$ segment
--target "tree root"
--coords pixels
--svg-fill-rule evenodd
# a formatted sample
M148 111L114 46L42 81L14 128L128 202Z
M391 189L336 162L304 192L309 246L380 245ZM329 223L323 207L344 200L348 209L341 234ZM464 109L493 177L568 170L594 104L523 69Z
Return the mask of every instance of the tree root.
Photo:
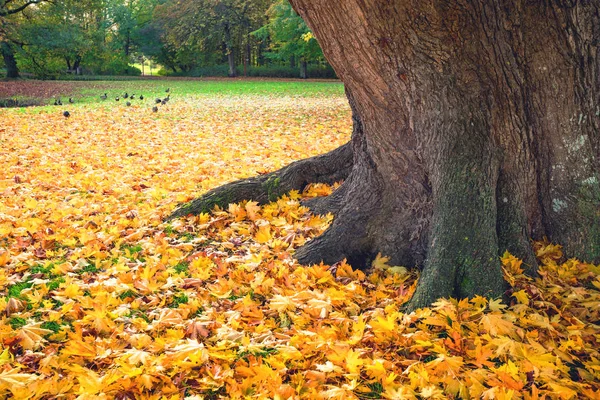
M261 205L275 200L282 195L292 190L302 191L309 183L324 183L331 184L346 179L352 169L353 161L352 144L349 142L325 154L294 162L283 168L274 172L229 183L211 190L205 194L178 208L165 219L169 220L188 215L195 215L211 211L216 206L223 207L228 204L248 200L255 200Z

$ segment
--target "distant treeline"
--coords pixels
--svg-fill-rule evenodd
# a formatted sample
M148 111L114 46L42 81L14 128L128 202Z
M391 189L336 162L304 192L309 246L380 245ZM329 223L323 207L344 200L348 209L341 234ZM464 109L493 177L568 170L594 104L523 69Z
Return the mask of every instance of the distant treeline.
M69 75L138 75L160 65L159 75L192 76L239 76L321 78L335 78L335 73L327 63L316 40L304 22L293 10L287 0L23 0L0 0L0 66L7 77L14 78L26 72L40 78L63 78Z

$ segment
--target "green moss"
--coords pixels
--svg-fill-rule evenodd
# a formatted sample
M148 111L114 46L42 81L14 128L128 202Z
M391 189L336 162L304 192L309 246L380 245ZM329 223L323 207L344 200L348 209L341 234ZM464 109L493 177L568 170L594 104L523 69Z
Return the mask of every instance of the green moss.
M272 176L266 180L262 185L266 192L268 197L269 201L276 201L279 196L281 195L279 191L281 180L278 176Z

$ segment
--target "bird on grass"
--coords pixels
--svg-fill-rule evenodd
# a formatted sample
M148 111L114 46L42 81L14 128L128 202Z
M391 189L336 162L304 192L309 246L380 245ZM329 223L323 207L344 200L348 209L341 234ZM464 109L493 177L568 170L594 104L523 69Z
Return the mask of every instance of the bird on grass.
M131 102L127 101L126 104L126 106L131 106Z
M69 111L65 111L64 110L63 115L65 118L69 118L70 116L70 115Z
M158 112L158 107L156 106L155 105L152 109L153 112Z
M118 95L115 99L115 101L119 101L120 99Z
M108 96L107 97L107 93L104 93L104 94L100 96L101 100L106 100Z
M164 91L167 93L171 92L170 91L170 88L168 88Z
M159 98L156 98L155 101L156 104L158 104L162 102L163 101Z
M124 99L127 99L129 96L127 92L125 92L125 94L123 96Z
M56 98L54 104L55 106L62 105L62 102L60 98Z
M128 97L132 100L135 100L135 96L136 95L132 94Z
M140 95L139 98L141 100L145 99L144 98L143 95Z
M69 97L69 103L73 104L74 102L73 98L71 97Z

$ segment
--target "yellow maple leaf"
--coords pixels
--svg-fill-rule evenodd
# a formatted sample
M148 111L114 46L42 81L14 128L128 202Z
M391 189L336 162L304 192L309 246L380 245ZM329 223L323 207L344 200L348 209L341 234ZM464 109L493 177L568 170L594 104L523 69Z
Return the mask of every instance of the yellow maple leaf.
M257 232L254 236L255 241L258 243L263 244L268 242L272 240L271 230L269 224L264 224L260 226Z
M5 267L3 266L7 265L10 260L10 255L9 251L3 250L4 251L0 252L0 267Z
M522 304L529 304L529 297L525 290L521 290L517 292L514 292L511 296L516 298L519 303Z
M53 331L45 328L41 328L42 322L33 322L35 323L30 323L20 328L18 335L20 342L21 346L25 349L36 349L42 347L45 341L43 337L45 335L53 333Z
M0 372L0 381L4 387L6 389L13 385L20 387L30 384L39 378L38 376L33 374L25 373L20 372L20 368L14 368Z

